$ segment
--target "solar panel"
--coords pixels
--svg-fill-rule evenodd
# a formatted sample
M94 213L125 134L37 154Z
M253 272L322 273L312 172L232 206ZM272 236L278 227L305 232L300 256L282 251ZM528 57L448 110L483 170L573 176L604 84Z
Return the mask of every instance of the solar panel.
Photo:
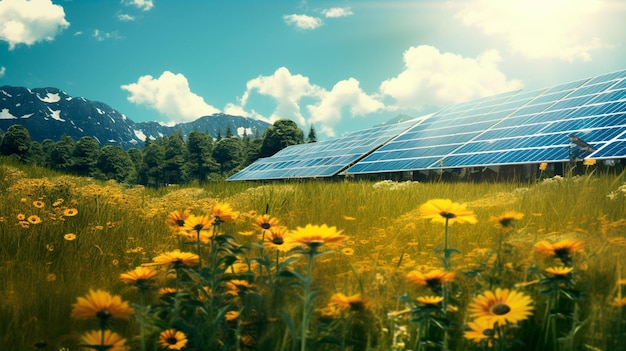
M604 158L625 157L623 143L626 139L624 132L626 125L626 70L591 78L575 81L540 90L528 92L519 91L474 103L465 103L465 109L453 108L434 114L425 122L406 131L402 136L392 140L348 169L348 173L356 174L500 165L565 161L570 160L570 136L573 135L583 140L597 151L586 157Z
M406 122L381 126L362 131L354 132L340 138L331 139L313 143L293 145L286 148L269 157L260 159L229 178L228 181L239 180L262 180L294 178L330 177L339 173L364 155L367 154L387 141L421 120L412 120Z

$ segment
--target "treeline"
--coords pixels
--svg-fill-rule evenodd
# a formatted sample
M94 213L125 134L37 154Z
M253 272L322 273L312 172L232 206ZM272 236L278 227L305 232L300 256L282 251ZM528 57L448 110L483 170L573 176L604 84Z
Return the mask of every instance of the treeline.
M76 141L67 135L56 141L46 139L40 143L32 140L27 129L19 124L12 125L5 133L0 130L0 154L16 158L21 162L45 167L75 175L92 177L103 180L114 180L125 183L157 187L173 184L182 184L194 181L202 182L222 180L242 169L261 157L268 157L290 145L316 141L315 131L312 126L305 141L303 132L293 121L284 119L277 121L265 130L262 137L258 135L237 137L227 128L224 137L219 136L215 139L206 133L193 130L185 139L181 132L151 140L146 140L142 148L131 148L126 150L119 146L109 145L101 146L96 138L89 136L85 136Z

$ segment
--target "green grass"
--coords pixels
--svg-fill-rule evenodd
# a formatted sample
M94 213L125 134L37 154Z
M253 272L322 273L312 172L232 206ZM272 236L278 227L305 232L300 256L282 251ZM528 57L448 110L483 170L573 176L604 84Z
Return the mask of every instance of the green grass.
M443 226L420 219L419 206L431 199L442 198L465 204L478 216L478 224L455 224L450 227L450 246L461 251L452 257L452 269L458 273L451 290L453 303L459 310L448 317L457 325L450 332L450 348L460 350L472 349L477 345L463 338L464 324L470 321L465 310L472 297L484 291L501 233L488 218L513 210L525 214L505 240L503 258L507 271L499 286L510 288L539 278L536 273L559 262L537 256L531 248L539 240L577 239L585 243L585 252L575 257L576 289L582 293L576 318L582 325L569 344L564 336L569 325L550 338L558 343L558 349L609 350L614 339L623 336L623 309L609 304L618 294L617 280L625 277L626 257L623 252L626 241L626 193L618 190L626 181L624 175L595 174L525 183L407 183L354 181L348 182L305 181L270 184L248 183L214 183L201 187L172 187L157 189L131 187L62 175L40 168L7 163L0 165L0 283L0 344L18 350L32 349L35 342L44 341L48 350L76 349L81 333L98 327L97 321L73 321L69 316L76 299L92 288L104 289L138 304L137 292L119 282L119 275L167 251L181 247L181 241L165 226L165 218L171 211L188 209L197 214L208 214L214 202L226 202L243 214L236 223L226 223L222 229L240 242L252 245L246 257L259 257L256 236L243 236L238 233L253 230L252 219L243 215L252 210L261 215L267 211L292 230L310 224L335 226L350 237L336 252L316 258L313 274L314 307L324 307L333 293L360 294L368 301L368 334L378 340L372 350L415 349L417 325L401 318L394 322L387 314L409 307L399 296L433 295L428 289L411 286L404 278L408 272L419 267L442 268L437 249L443 246ZM289 314L297 330L301 305L297 282L282 283L277 291L258 275L249 278L258 285L260 301L250 301L258 314L263 307L274 312L279 328L257 328L254 341L283 351L297 348L283 319ZM517 287L534 300L534 315L512 333L525 344L512 349L555 350L553 342L543 343L545 299L536 283ZM346 312L326 327L342 332L325 339L338 342L309 349L357 350L356 344L345 343L354 316ZM116 321L111 327L138 350L139 324L133 321ZM19 214L39 216L43 222L23 228L17 218ZM315 313L310 328L314 337L324 336L321 321ZM77 208L77 216L60 218L64 208ZM407 335L398 335L394 344L394 327L407 326ZM302 273L304 259L290 267ZM155 330L149 336L149 349L154 349ZM45 208L35 208L33 201L43 200ZM248 305L233 301L232 306L242 307L245 312ZM152 292L147 302L157 303L156 294ZM67 233L76 234L76 240L64 240ZM353 248L353 253L341 254L343 248ZM194 248L185 246L183 250L194 252Z

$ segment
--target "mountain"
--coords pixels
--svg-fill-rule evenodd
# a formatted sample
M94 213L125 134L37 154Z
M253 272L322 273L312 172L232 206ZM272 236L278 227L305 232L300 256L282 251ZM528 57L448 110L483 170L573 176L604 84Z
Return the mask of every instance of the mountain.
M91 136L97 139L101 145L119 145L127 149L133 147L142 147L145 140L170 135L180 130L185 137L194 130L206 133L215 138L220 133L224 134L229 125L233 134L243 135L244 130L248 135L254 135L257 131L260 136L270 124L266 122L251 118L221 114L200 117L195 121L168 126L155 122L134 122L123 114L102 102L91 101L81 97L72 97L62 90L50 87L30 89L22 87L2 86L0 90L0 128L4 131L13 124L20 124L28 130L32 140L41 142L46 139L57 141L65 134L77 140L84 136Z

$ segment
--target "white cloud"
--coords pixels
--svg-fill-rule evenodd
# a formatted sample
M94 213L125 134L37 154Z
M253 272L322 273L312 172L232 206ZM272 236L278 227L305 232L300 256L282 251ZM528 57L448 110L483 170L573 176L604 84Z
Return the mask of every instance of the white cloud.
M322 14L326 17L329 18L344 17L348 16L353 15L353 12L349 9L351 8L342 8L334 7L336 8L331 8L322 10Z
M119 14L118 17L119 20L125 22L134 21L135 19L135 17L128 14Z
M608 46L598 37L601 21L610 14L608 3L600 0L527 0L523 1L515 0L473 0L460 3L462 5L456 16L466 25L478 28L487 35L504 39L512 52L517 53L531 59L558 59L571 62L578 59L585 61L590 61L592 57L592 51Z
M502 92L522 88L522 83L517 80L507 80L506 76L499 70L497 66L501 59L499 53L494 50L487 51L475 58L468 58L456 54L439 52L435 47L423 45L409 48L403 55L405 70L395 77L382 82L380 86L380 92L395 99L398 107L419 110L428 105L441 106L466 101L472 99L496 94Z
M286 24L292 25L300 29L311 30L315 29L319 27L323 24L322 20L318 18L305 15L290 14L292 15L284 15L283 18Z
M31 45L37 42L53 40L54 36L64 29L69 27L70 23L65 20L65 14L62 6L53 4L50 0L2 0L0 3L0 39L9 42L9 50L13 50L17 44L22 44Z
M247 89L240 100L242 108L246 106L250 94L254 92L274 98L277 103L277 107L269 118L272 121L285 118L293 120L304 126L305 120L300 109L299 102L304 97L316 97L320 95L321 89L319 86L309 83L309 78L298 74L292 75L287 68L281 67L275 71L273 75L269 76L260 76L247 82Z
M6 72L6 67L2 66L0 66L0 78L5 76Z
M384 108L384 104L363 92L359 85L359 81L353 78L336 83L330 92L322 92L320 102L314 105L307 105L311 117L309 122L314 123L322 123L326 126L331 126L340 121L345 110L349 111L351 116L360 116L378 111Z
M107 39L121 39L117 31L109 32L105 32L98 30L100 29L95 29L92 35L92 37L99 41L103 41Z
M154 5L152 0L127 0L124 2L128 5L132 5L144 11L148 11L152 9Z
M164 71L160 77L156 79L150 75L141 76L136 83L121 86L122 89L128 91L131 95L127 98L130 102L141 105L145 105L158 111L163 115L169 118L170 122L183 122L192 121L203 116L215 114L220 112L220 110L206 103L203 98L191 92L188 81L183 74L175 74L169 71Z

